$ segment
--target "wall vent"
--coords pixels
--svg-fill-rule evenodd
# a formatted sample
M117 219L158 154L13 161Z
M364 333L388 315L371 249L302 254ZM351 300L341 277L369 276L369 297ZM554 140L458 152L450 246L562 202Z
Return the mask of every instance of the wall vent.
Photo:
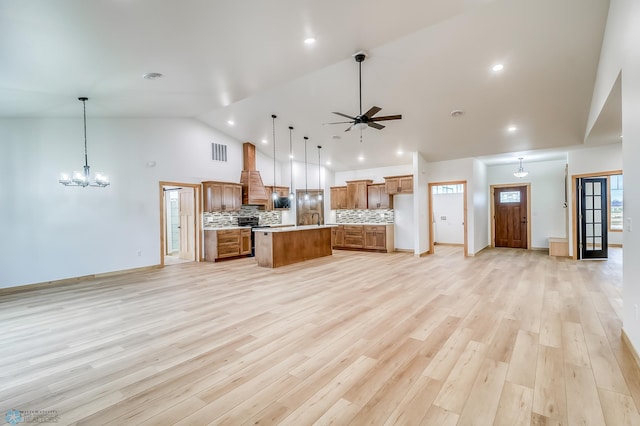
M215 161L227 162L227 145L212 143L212 160Z

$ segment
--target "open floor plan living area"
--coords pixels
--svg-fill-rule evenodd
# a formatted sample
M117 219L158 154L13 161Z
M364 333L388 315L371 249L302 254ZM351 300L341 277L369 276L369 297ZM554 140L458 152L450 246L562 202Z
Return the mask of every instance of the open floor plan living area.
M455 0L342 1L112 0L0 0L0 85L0 424L117 425L640 425L640 240L638 234L640 169L640 30L640 2L633 0Z

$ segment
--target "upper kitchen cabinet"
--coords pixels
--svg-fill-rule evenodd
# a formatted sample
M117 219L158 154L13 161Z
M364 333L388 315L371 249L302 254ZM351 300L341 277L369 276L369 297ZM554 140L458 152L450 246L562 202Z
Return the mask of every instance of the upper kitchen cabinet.
M347 209L347 186L338 186L336 187L330 187L330 210Z
M367 188L372 182L372 180L355 180L353 181L347 181L347 209L368 209L368 199Z
M393 200L391 196L387 193L386 189L386 185L381 183L382 184L375 184L369 185L367 189L368 197L368 209L386 209L393 208Z
M277 186L265 186L265 190L267 195L267 203L265 209L268 210L277 210L290 209L290 205L288 199L289 191L289 187ZM281 200L287 198L283 203L279 199L274 206L273 194L274 189L278 196Z
M385 177L386 190L389 195L400 194L406 194L413 193L413 175L405 175L399 176Z
M242 204L242 185L234 183L207 181L202 183L203 187L203 211L208 212L224 212L239 211Z

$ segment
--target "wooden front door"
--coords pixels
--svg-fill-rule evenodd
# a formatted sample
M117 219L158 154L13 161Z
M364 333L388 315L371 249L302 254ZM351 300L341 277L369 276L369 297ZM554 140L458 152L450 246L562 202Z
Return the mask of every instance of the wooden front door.
M195 216L194 193L192 188L179 189L179 259L195 261Z
M526 186L509 187L495 188L494 193L495 235L495 247L527 248L527 190Z

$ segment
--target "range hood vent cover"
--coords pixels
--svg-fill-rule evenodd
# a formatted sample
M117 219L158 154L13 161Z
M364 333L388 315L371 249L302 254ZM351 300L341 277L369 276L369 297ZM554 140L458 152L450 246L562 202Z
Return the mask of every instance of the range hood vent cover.
M242 185L242 203L249 205L266 205L268 202L268 196L259 172L256 169L256 157L255 146L248 142L243 143L243 169L240 181Z

